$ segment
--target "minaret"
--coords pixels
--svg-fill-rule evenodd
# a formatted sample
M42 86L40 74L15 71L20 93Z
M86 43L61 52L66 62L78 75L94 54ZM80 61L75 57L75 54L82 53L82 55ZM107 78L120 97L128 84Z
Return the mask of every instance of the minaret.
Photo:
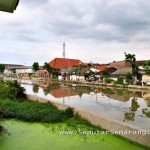
M65 41L63 44L63 58L67 57L66 56L65 49Z

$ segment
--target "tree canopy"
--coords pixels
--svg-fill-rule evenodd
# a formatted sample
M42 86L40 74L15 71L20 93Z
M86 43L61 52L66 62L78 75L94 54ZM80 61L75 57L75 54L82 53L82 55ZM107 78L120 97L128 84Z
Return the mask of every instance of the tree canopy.
M0 73L3 73L5 69L5 65L4 64L0 64Z
M146 61L143 65L143 66L146 70L146 73L149 74L150 74L150 60Z
M34 71L38 71L39 69L39 63L38 62L34 62L32 66L34 70Z
M46 68L49 73L52 73L52 69L50 65L46 62L45 62L43 66L43 68Z
M136 62L136 58L135 54L132 54L128 53L128 55L125 51L124 55L125 53L125 60L128 62L130 62L132 70L132 76L137 77L138 77L138 69L139 71L137 64L134 62Z

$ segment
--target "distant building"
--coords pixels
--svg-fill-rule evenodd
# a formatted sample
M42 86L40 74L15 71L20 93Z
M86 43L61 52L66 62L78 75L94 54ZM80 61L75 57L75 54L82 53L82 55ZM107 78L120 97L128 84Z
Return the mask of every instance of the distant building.
M28 75L34 73L33 68L30 66L26 66L15 64L5 64L5 67L4 74L10 75L11 74L19 74L25 76L30 76Z
M86 66L86 64L81 61L77 59L73 59L63 58L57 58L53 59L53 60L49 62L49 64L53 69L57 69L58 71L64 68L67 68L76 67L80 65L82 66Z
M131 67L131 66L130 62L126 62L125 60L121 61L118 61L110 63L109 66L110 67L117 68L115 69L119 70L125 67ZM148 60L142 60L134 62L138 65L136 66L143 66L143 63L147 61Z
M110 63L109 66L110 67L117 68L115 69L119 70L125 67L130 67L130 62L126 62L124 59L123 61L119 61Z

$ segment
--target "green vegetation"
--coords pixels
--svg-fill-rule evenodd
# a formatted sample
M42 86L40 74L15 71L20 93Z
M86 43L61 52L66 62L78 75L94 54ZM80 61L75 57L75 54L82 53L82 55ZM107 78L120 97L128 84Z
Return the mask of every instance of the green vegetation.
M139 69L136 63L136 58L135 54L130 54L124 53L125 55L125 59L128 63L129 61L132 69L132 76L133 78L136 77L138 78L139 74L139 72L138 74Z
M110 83L114 80L110 78L105 78L105 83Z
M143 66L146 70L146 73L149 74L150 74L150 60L146 61L143 65Z
M3 111L1 107L0 110L0 121L4 120L3 119L4 112ZM0 125L0 134L2 132L4 128Z
M110 76L109 72L106 70L101 71L101 75L100 73L101 78L105 78Z
M117 78L117 82L116 80L115 84L119 84L123 85L124 83L124 82L123 78Z
M17 99L12 101L7 99L3 100L1 98L0 102L0 106L4 108L5 113L4 117L7 118L14 118L25 121L34 122L45 122L50 123L61 122L68 118L73 116L73 110L70 108L67 109L63 111L64 110L58 110L50 103L43 103L28 101L24 99L17 100Z
M43 68L46 68L49 73L52 73L52 69L50 65L46 62L45 62L43 66Z
M5 69L5 65L4 64L0 64L0 73L3 73Z
M44 131L39 128L32 127L28 125L24 127L24 123L15 121L9 126L7 126L7 122L12 123L8 121L10 120L6 120L6 127L4 122L2 125L5 126L8 130L8 128L12 130L13 126L18 126L14 130L13 136L7 136L11 138L10 142L6 137L3 143L3 139L0 145L0 149L5 150L10 148L10 145L16 145L16 143L25 141L23 148L24 149L37 149L36 145L42 142L41 147L50 142L51 149L58 149L57 145L59 145L59 149L62 148L62 142L70 143L67 141L71 139L71 142L74 143L72 139L77 137L75 144L70 147L63 147L66 149L76 149L77 147L77 143L79 143L78 148L82 150L85 149L91 149L94 144L95 149L99 149L99 145L100 146L105 149L114 148L120 148L124 143L124 147L128 149L128 148L137 149L141 149L143 148L132 144L132 142L127 141L123 139L120 139L116 136L109 134L92 135L90 136L82 134L85 130L97 131L98 130L103 132L106 130L102 130L98 127L93 126L86 120L82 118L77 114L74 114L73 108L68 108L65 110L59 110L51 103L41 103L37 102L29 101L25 98L24 91L26 90L19 85L17 81L9 81L5 82L0 82L0 106L4 111L6 113L3 113L5 118L13 118L19 120L31 122L42 122L44 126ZM74 131L79 130L81 135L69 135L67 138L63 137L60 138L61 135L54 133L56 130L58 133L58 129L62 124L66 126L60 129L64 131L70 130ZM48 130L46 136L43 137L45 131L45 127ZM27 147L27 139L31 141L30 145ZM26 139L22 135L21 137L22 133L27 134ZM8 93L9 90L14 92L14 97L12 93ZM30 139L35 139L38 138L39 142L32 140ZM44 124L47 123L58 123L53 126L53 124ZM79 136L82 141L83 142L79 141ZM14 149L19 147L17 145ZM44 146L47 148L49 145ZM11 139L15 137L15 140ZM24 139L19 142L20 139ZM60 144L57 144L59 140ZM10 144L4 144L8 142ZM86 143L84 142L89 139ZM31 147L34 145L36 147ZM22 147L21 147L18 149L22 149ZM2 93L6 92L7 94ZM34 137L30 135L36 136ZM22 144L18 144L20 145L22 146ZM53 143L54 148L52 146ZM46 138L46 143L45 141ZM96 143L95 141L96 138Z
M88 128L85 126L80 126L80 128L76 129L73 128L69 126L65 123L47 124L48 123L31 123L13 120L7 120L1 125L5 126L10 134L10 137L6 134L2 136L0 136L0 150L54 150L92 150L90 149L97 150L142 150L147 149L149 148L142 147L135 145L130 142L113 135L109 134L103 134L104 131L102 131L102 134L81 134L85 131L93 131L93 129L92 128ZM65 133L69 133L70 130L72 134L65 134L61 133L64 131Z
M34 70L34 71L38 71L39 69L39 63L38 62L34 62L32 66Z
M32 77L36 77L36 74L34 73L32 73L28 76Z
M0 98L3 99L7 99L5 98L9 99L24 98L26 97L24 93L25 91L25 90L16 80L14 81L9 81L3 82L5 81L0 81Z

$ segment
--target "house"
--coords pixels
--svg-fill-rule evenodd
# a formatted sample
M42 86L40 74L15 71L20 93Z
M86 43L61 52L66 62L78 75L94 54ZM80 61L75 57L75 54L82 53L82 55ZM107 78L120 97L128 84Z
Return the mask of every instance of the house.
M86 74L88 73L89 69L86 67L79 66L75 68L72 68L69 73L70 77L70 80L73 81L85 81L86 79Z
M81 61L77 59L73 59L63 58L57 58L53 59L53 60L49 62L49 64L51 67L52 68L57 70L60 71L61 69L68 68L76 67L80 65L82 66L86 66L86 64Z
M118 78L125 78L127 73L132 73L132 68L130 67L125 67L121 69L116 71L111 74L111 78L116 81L117 81Z
M115 61L109 64L109 67L112 67L117 69L118 70L119 70L125 67L131 67L131 66L130 62L126 62L125 60L121 61ZM135 64L138 66L143 66L143 62L144 63L148 60L138 60L140 61L136 61Z
M69 77L69 73L72 68L64 68L59 71L60 75L58 76L58 80L69 80L70 76Z
M28 75L34 73L33 68L30 66L26 66L15 64L5 64L5 67L4 74L8 75L15 74L23 76L30 76Z
M50 77L50 75L46 68L40 67L42 68L39 68L38 72L38 76L42 78L46 78Z
M150 75L143 75L142 78L142 85L148 84L149 86L150 84Z
M119 70L125 67L130 67L130 65L131 67L130 62L126 62L125 60L121 61L116 61L118 62L115 61L109 64L109 67L112 67L117 69L118 70Z

